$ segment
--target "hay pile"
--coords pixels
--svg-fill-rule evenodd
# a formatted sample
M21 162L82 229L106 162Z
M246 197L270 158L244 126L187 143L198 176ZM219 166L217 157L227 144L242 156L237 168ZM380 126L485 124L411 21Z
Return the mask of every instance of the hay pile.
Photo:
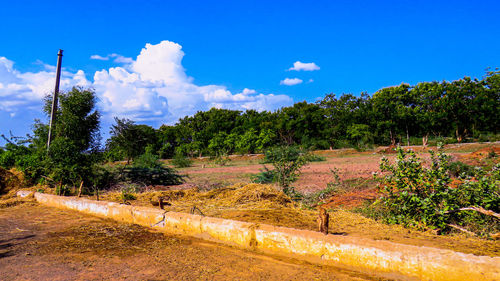
M189 210L194 206L202 210L206 214L212 213L213 211L225 209L270 209L293 208L295 205L290 198L270 185L255 184L237 184L227 187L215 189L208 191L199 191L196 189L147 192L136 195L136 200L130 202L135 205L152 206L156 205L160 196L164 201L169 203L168 210L173 211L185 212ZM122 202L121 193L113 192L102 196L103 200Z
M29 198L20 198L16 196L16 192L20 189L25 188L25 182L23 173L15 169L6 170L6 169L0 167L0 209L18 205L27 202L33 202L34 200L32 196Z

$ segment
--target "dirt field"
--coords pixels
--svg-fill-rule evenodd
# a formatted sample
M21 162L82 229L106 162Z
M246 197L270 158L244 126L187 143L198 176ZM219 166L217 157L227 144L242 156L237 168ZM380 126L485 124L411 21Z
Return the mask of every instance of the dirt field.
M74 212L47 208L15 198L13 190L0 201L0 280L162 280L168 279L189 280L374 280L368 276L331 267L317 266L288 259L260 255L190 238L157 233L137 226L121 224L84 215ZM317 210L308 210L284 197L274 189L258 185L248 185L251 174L259 172L262 167L258 160L263 156L234 157L229 166L219 167L212 164L206 159L197 159L193 167L180 170L190 176L184 185L167 188L175 190L137 194L137 200L129 200L131 204L153 207L150 202L157 202L158 196L167 196L170 204L166 209L172 211L189 212L194 205L205 215L250 222L264 223L301 229L316 230ZM354 187L351 191L327 200L330 210L330 234L369 238L413 245L441 248L479 255L500 256L500 240L488 240L457 234L443 236L392 225L386 225L366 218L349 210L365 200L376 196L375 182L371 179L372 173L377 171L381 154L375 151L359 152L349 149L315 152L327 157L327 161L312 163L303 169L303 174L295 185L298 190L307 193L323 189L333 177L329 169L338 168L341 179ZM468 144L449 146L445 149L454 157L471 163L483 160L492 148L499 148L498 144ZM120 201L120 192L101 194L101 200ZM414 147L421 158L428 159L428 154L420 147ZM205 187L211 191L199 192L191 187Z
M369 151L359 152L353 149L347 149L316 151L316 154L326 157L326 161L310 163L302 169L302 174L299 179L294 185L299 191L307 193L317 191L325 188L328 182L332 181L333 177L330 170L335 168L339 170L339 175L342 180L357 179L367 179L372 177L372 173L379 171L379 163L385 147L380 147ZM264 157L261 155L254 155L250 156L232 156L228 166L217 166L211 163L208 158L196 159L193 167L179 169L180 172L189 175L184 186L189 187L206 184L212 184L229 185L241 182L249 182L251 175L259 172L264 166L258 162ZM462 158L472 152L479 150L487 150L493 147L500 147L500 143L466 143L464 144L454 144L445 146L444 151L452 155L453 159ZM429 159L429 155L427 151L436 147L411 146L410 148L418 152L419 156L424 159ZM387 157L394 158L393 154L386 154ZM271 168L271 164L264 164Z
M149 230L136 225L122 224L81 214L76 212L45 207L32 202L16 206L0 209L0 280L383 280L363 274L327 266L319 266L294 260L258 254L182 236L167 235Z

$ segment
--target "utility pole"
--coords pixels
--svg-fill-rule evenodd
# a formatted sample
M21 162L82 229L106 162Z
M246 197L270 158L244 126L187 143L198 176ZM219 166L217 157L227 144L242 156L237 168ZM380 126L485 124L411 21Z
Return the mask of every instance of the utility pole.
M60 80L61 68L62 58L63 54L63 50L61 48L58 53L58 57L56 74L55 89L53 95L52 105L51 110L51 115L49 127L48 138L47 147L47 151L49 151L52 135L52 130L55 125L56 117L58 102L58 97Z

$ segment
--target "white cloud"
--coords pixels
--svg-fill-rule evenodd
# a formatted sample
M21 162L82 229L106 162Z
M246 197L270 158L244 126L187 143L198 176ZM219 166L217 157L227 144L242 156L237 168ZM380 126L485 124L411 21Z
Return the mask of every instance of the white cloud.
M39 106L44 96L51 93L54 89L55 75L55 69L41 63L44 66L45 70L37 72L26 72L22 73L14 68L14 62L11 61L4 57L0 57L0 110L5 111L10 113L14 113L26 109L31 109ZM90 83L86 78L84 73L80 70L74 73L62 70L60 89L66 90L73 86L89 87Z
M313 62L309 63L305 63L298 61L296 61L291 68L287 69L290 71L294 70L295 71L313 71L318 70L321 68Z
M111 123L113 117L127 118L155 126L165 123L172 123L187 115L192 115L201 110L207 110L212 107L243 110L249 109L264 110L271 110L292 104L293 100L287 95L264 94L245 87L241 92L233 93L224 86L220 85L196 85L193 78L188 76L182 64L184 53L180 44L168 41L163 41L158 44L147 44L135 59L129 58L116 54L111 54L104 57L96 55L92 56L93 59L106 59L123 65L101 70L94 73L92 81L87 80L83 71L71 72L62 70L61 90L68 90L71 86L78 85L95 89L99 100L99 108L103 114L103 129ZM39 112L43 97L53 91L55 74L52 66L44 66L44 70L39 72L20 72L14 68L14 62L0 56L0 112L5 111L15 118L21 115L16 113L28 109ZM28 120L26 125L31 124L32 120Z
M127 57L114 53L108 55L107 56L93 55L90 56L90 59L96 60L107 61L113 58L113 62L118 63L129 64L133 62L133 59L129 57Z
M298 78L285 78L285 79L280 81L280 85L284 85L291 86L299 84L303 82L304 81Z
M91 54L90 59L96 60L100 60L105 61L109 60L109 57L108 56L104 57L96 54L97 55L92 55Z

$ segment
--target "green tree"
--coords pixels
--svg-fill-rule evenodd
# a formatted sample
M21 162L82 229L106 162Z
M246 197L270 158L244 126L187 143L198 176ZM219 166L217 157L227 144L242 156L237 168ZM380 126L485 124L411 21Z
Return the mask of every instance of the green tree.
M157 143L155 130L149 126L145 125L136 125L132 120L115 118L116 124L112 125L110 132L111 136L106 145L108 150L118 154L126 158L128 165L130 160L137 157L145 152L145 148L149 145L153 145Z
M48 152L46 146L48 133L48 125L36 120L34 128L34 136L30 144L31 154L27 157L20 159L18 166L33 180L37 180L41 174L58 182L76 185L82 180L87 184L91 182L93 166L100 160L99 145L99 122L100 114L95 108L97 99L94 91L75 87L71 91L60 94L56 121L53 125L53 139ZM50 112L52 99L49 95L45 100L44 110L49 118Z

